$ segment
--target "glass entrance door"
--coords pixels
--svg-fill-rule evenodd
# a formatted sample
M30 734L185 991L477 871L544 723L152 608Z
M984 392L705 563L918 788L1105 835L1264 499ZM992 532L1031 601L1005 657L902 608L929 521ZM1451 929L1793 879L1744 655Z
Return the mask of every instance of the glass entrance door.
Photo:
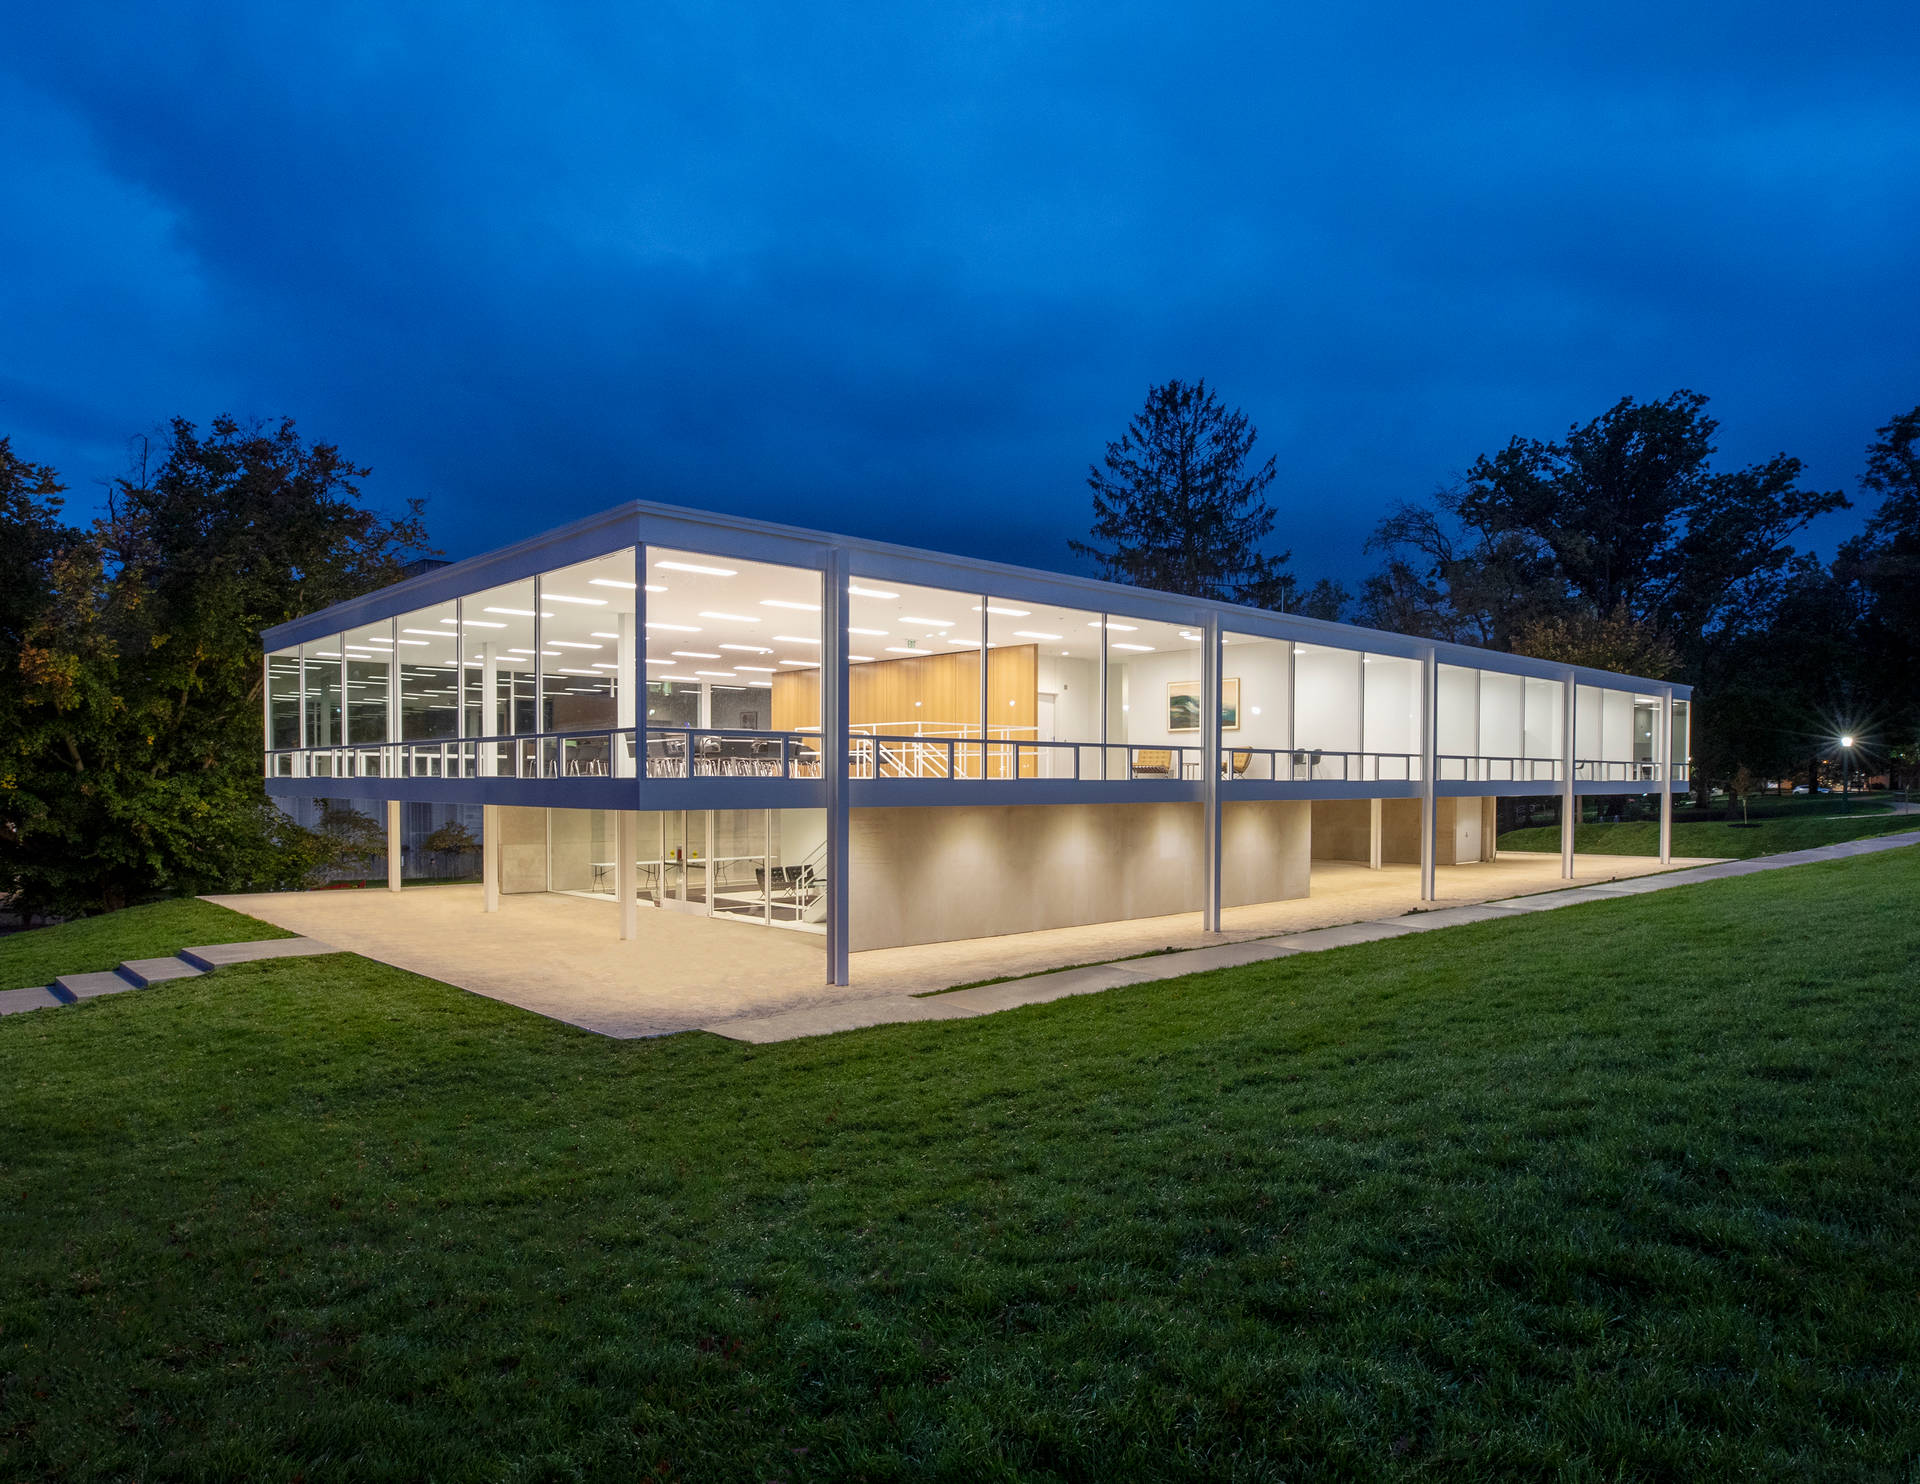
M709 893L710 831L710 811L668 811L662 814L662 855L660 903L663 907L701 913L706 913Z

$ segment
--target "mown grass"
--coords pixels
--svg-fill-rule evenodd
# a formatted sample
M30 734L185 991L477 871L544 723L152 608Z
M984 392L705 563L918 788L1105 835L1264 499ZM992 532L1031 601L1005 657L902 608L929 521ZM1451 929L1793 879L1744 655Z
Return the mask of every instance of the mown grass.
M153 903L28 931L0 935L0 990L49 983L56 975L110 970L126 959L169 956L186 947L287 937L293 934L251 917L199 899L187 898Z
M1673 854L1683 857L1749 858L1904 831L1920 831L1920 815L1872 813L1858 816L1794 816L1757 819L1748 827L1724 821L1673 823ZM1658 855L1658 821L1580 824L1575 829L1575 852L1651 856ZM1561 831L1556 825L1508 831L1497 838L1501 850L1559 852Z
M1920 1440L1913 1371L1920 1359L1919 850L1906 850L1134 987L999 1015L754 1048L699 1035L617 1044L355 958L279 961L0 1024L0 1478L586 1479L1628 1477L1909 1478Z

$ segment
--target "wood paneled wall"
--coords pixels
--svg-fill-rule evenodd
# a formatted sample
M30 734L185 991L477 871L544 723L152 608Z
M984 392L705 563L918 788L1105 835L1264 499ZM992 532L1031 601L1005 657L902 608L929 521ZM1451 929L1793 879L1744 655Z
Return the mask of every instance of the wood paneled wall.
M850 667L849 718L859 728L878 725L910 730L916 722L929 731L977 735L979 702L979 653L962 651L875 661ZM988 679L988 726L995 737L1008 727L1016 740L1033 740L1037 721L1037 645L989 650ZM778 673L772 682L772 728L777 731L817 730L820 724L818 670Z

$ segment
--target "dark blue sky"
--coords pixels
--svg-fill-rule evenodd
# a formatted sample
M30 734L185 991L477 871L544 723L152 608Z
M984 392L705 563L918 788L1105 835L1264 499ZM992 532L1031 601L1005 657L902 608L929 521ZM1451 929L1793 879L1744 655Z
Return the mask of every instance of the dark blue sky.
M82 506L126 461L126 438L172 415L289 415L376 470L368 491L384 504L418 493L448 554L465 555L638 495L1059 568L1088 520L1084 471L1158 378L1204 376L1249 414L1280 461L1282 531L1305 575L1359 576L1364 535L1395 498L1420 496L1516 431L1549 438L1617 398L1694 387L1713 396L1726 461L1796 452L1817 484L1852 490L1873 428L1920 399L1920 27L1914 5L1540 6L1125 6L545 6L35 5L12 9L0 63L0 423L20 455L58 465ZM1823 547L1857 523L1858 511L1819 529Z

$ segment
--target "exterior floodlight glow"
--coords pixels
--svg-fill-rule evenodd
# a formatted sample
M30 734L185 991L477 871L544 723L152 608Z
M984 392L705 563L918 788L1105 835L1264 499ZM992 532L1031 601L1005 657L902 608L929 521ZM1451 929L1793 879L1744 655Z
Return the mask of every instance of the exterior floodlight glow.
M1852 735L1845 735L1840 738L1840 745L1844 748L1852 748L1856 742Z

